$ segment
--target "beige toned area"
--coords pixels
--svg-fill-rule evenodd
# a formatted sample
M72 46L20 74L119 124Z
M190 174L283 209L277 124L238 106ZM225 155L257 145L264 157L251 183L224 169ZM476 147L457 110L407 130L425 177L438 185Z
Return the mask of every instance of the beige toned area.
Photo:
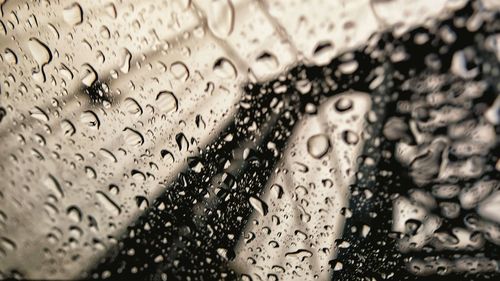
M55 1L0 0L0 104L7 113L0 123L0 272L17 269L27 278L44 279L69 279L78 277L117 244L117 239L179 173L186 169L188 157L195 156L218 136L235 114L246 83L265 81L278 76L297 64L323 65L344 51L364 44L372 34L395 26L401 32L430 18L440 17L462 6L466 1L440 0L391 1L373 0L292 0L288 1L272 0L170 0L152 1L109 0ZM353 182L357 165L355 161L363 146L364 115L370 110L369 93L345 92L322 104L316 116L303 119L295 129L278 167L289 172L270 180L261 199L271 207L264 218L257 207L244 231L256 235L252 243L239 243L231 267L237 271L263 280L271 266L289 263L297 267L302 280L327 280L331 274L324 270L337 252L332 243L343 234L343 217L339 215L349 198L348 185ZM328 156L320 160L308 155L308 143L313 135L320 146L329 145ZM307 249L306 240L316 241L314 247L324 249L323 254L304 264L301 257L309 252L295 252L298 248ZM356 106L347 114L339 115L330 109L340 99L349 99ZM84 89L97 81L102 82L97 104L87 98ZM275 263L248 262L256 248L266 251ZM266 231L281 232L280 251L273 251L271 241L267 241ZM358 140L354 146L335 141L346 129ZM277 228L273 218L278 213L289 215ZM303 175L297 162L306 164L313 172ZM184 135L182 148L175 141L180 132ZM327 219L330 229L317 231ZM283 192L283 200L275 200L276 192ZM314 185L308 193L298 187ZM484 1L486 5L498 5L493 1ZM166 158L161 150L169 150Z

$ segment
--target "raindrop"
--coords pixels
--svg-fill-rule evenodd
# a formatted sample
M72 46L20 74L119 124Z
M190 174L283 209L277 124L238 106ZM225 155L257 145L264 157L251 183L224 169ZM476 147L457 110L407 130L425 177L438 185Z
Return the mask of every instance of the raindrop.
M178 62L174 62L171 66L170 70L175 79L186 81L189 77L190 74L188 69L186 65L183 63L179 61Z
M251 196L249 199L249 201L251 205L257 212L263 216L265 216L266 215L268 211L268 207L267 204L257 197Z
M231 34L233 30L234 22L234 15L235 13L234 8L230 0L210 0L206 2L210 2L207 13L207 21L209 29L213 32L214 35L220 38L225 38Z
M146 197L142 196L136 196L135 199L137 207L141 210L146 210L149 206L149 202Z
M354 60L351 61L347 62L345 62L338 66L340 71L344 74L353 74L358 68L358 62Z
M97 73L94 68L90 65L88 64L84 64L82 67L84 68L82 72L83 73L82 78L82 82L85 86L90 87L97 81L98 77Z
M186 150L189 149L189 143L186 137L183 133L178 133L175 138L180 152L184 147Z
M127 113L134 115L142 115L143 111L141 107L137 101L135 99L131 98L126 98L124 101L124 106Z
M112 152L106 149L102 148L99 151L101 155L110 161L116 163L117 161L116 157L115 156Z
M124 137L127 144L133 146L139 146L143 144L144 142L144 138L141 133L128 127L126 127L123 131L125 132Z
M358 143L359 141L359 137L357 134L350 130L346 130L342 133L342 137L345 142L350 145L354 145Z
M100 125L100 121L96 114L92 111L84 111L80 116L80 121L92 129L99 129Z
M235 79L237 76L237 71L235 67L232 63L232 62L227 59L222 57L217 60L214 64L213 69L214 73L219 77L225 79Z
M52 54L50 50L46 44L41 42L38 38L30 38L28 42L28 46L33 57L37 64L37 67L33 71L33 76L37 81L44 82L46 81L46 76L44 71L44 67L52 60Z
M2 122L2 121L7 114L6 110L2 107L0 107L0 122Z
M63 17L66 22L70 25L74 26L75 25L81 24L83 21L83 11L81 7L78 3L75 2L68 6L63 10Z
M30 116L34 118L43 122L48 122L49 120L49 116L40 108L36 106L30 111Z
M113 216L118 216L121 212L121 210L119 206L107 195L101 191L97 191L96 194L96 196L101 205Z
M156 98L157 104L161 111L168 113L171 112L176 112L178 109L178 101L174 94L172 92L168 91L161 91L157 96Z
M75 134L76 130L74 124L73 126L72 122L66 119L61 122L61 128L64 135L64 136L69 137L70 137Z
M5 51L5 53L4 57L6 61L10 64L16 64L18 63L18 59L17 56L11 49L7 48Z
M120 71L125 74L129 72L130 68L130 67L132 56L131 52L127 49L124 49L124 56L122 64L121 68L120 66Z
M319 159L325 155L328 151L330 147L330 142L328 137L324 134L318 134L310 137L307 142L307 150L311 156L317 159Z
M165 149L162 149L160 153L161 157L164 159L170 159L172 163L176 160L175 159L172 153L169 151Z
M258 73L270 73L276 70L279 66L279 62L276 56L268 52L264 52L261 54L255 59L256 63L254 67L256 68Z
M82 214L79 208L75 206L69 206L66 213L69 219L76 223L77 223L81 222L82 218Z
M51 193L55 195L59 199L64 197L64 193L59 183L55 177L49 174L43 183Z
M351 109L353 105L353 103L351 99L345 97L341 97L336 101L334 105L336 110L339 112L343 112L347 111Z

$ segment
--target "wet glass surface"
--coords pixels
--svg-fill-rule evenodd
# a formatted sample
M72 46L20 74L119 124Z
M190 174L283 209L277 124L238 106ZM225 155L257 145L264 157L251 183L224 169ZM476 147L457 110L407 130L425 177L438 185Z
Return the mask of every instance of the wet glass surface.
M28 1L0 0L0 245L0 278L30 279L207 280L497 280L500 276L500 198L498 133L500 121L500 5L494 1L413 1L386 0L326 1L225 0L203 1Z

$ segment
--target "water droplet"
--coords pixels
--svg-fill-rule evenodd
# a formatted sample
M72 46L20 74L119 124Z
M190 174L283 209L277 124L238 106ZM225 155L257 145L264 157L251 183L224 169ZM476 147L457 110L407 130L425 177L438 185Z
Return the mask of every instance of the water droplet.
M37 81L44 82L46 81L46 76L44 71L44 67L52 60L52 54L50 50L47 45L36 38L30 38L28 42L28 46L33 57L37 64L37 67L33 71L33 76Z
M252 196L249 198L249 202L254 209L260 214L263 216L265 216L266 215L268 211L268 207L267 204L257 197Z
M165 149L162 149L160 153L160 154L163 159L169 159L173 164L175 161L175 159L172 153L169 151Z
M89 166L85 166L85 173L89 179L93 179L97 178L97 174L94 169L95 168L93 168Z
M189 148L189 143L186 137L183 133L178 133L175 138L176 140L177 146L178 144L179 152L180 150L181 152L184 147L187 151Z
M235 79L237 76L237 71L235 67L232 63L232 62L225 58L219 58L214 64L213 69L214 73L219 77L225 79Z
M358 68L358 63L356 60L352 60L352 61L345 62L343 63L338 66L340 71L344 74L353 74Z
M318 159L324 156L328 151L330 147L330 142L328 137L324 134L318 134L310 137L307 142L307 149L310 155L315 158Z
M64 135L64 136L69 137L70 137L75 134L76 130L74 124L73 126L72 122L66 119L61 122L61 128Z
M72 26L80 24L83 22L83 11L81 7L78 3L74 2L63 10L63 17L66 22L70 25Z
M107 195L101 191L96 191L96 196L100 204L113 216L118 216L121 212L121 208Z
M115 19L117 16L117 12L115 4L111 3L109 4L107 4L104 9L105 9L106 13L112 18Z
M135 198L137 206L140 210L146 210L149 206L149 202L146 197L142 196L136 196Z
M209 5L207 8L207 23L209 28L213 33L216 36L220 38L225 38L231 34L233 30L234 22L234 8L230 0L219 0L215 1L202 1L205 2L210 2L209 4L205 3L205 5Z
M141 133L128 127L127 127L122 131L126 132L124 134L125 140L128 145L135 146L139 146L143 144L144 142L144 138Z
M354 132L350 130L346 130L342 133L342 137L344 141L348 144L353 145L357 144L359 140L359 136Z
M56 197L60 199L64 197L64 193L59 183L55 177L49 174L43 183L51 193L55 195Z
M43 122L48 122L49 120L49 116L40 108L36 106L30 111L30 116L34 118Z
M299 250L292 252L288 252L284 255L287 257L297 258L301 261L303 261L307 258L309 258L313 256L313 254L311 251L304 249L299 249Z
M99 129L100 125L100 121L97 115L92 111L84 111L80 116L80 121L92 129Z
M341 97L336 101L334 105L336 110L340 112L343 112L351 109L353 105L353 103L351 99L345 97Z
M186 81L189 77L190 74L188 69L186 65L183 63L179 61L178 62L174 62L171 66L170 70L175 79Z
M66 212L69 219L76 223L77 223L81 222L82 218L82 214L79 208L75 206L70 206L69 208L68 206L67 212Z
M88 64L84 64L82 73L83 73L81 81L85 86L90 87L97 81L98 77L97 73L94 68L90 65Z
M128 49L124 49L124 53L122 65L120 68L120 71L125 74L129 72L130 68L130 64L131 62L132 56L131 52Z
M255 60L254 70L259 74L263 74L265 75L269 73L273 73L276 69L277 70L280 64L276 56L275 55L268 52L264 52L258 56Z
M5 51L5 53L4 57L6 61L10 64L16 64L18 63L18 59L16 54L11 49L7 48Z
M305 80L301 80L296 83L296 89L302 94L306 94L310 92L312 88L312 83L307 79L303 79Z
M178 110L178 101L174 94L172 92L168 91L163 91L158 94L156 98L157 104L161 111L168 113L173 111L174 112Z
M116 163L117 161L116 157L115 156L112 152L106 149L102 148L99 151L101 155L110 161Z
M141 107L137 101L135 99L131 98L126 98L124 101L124 103L125 111L133 115L142 115L143 111Z
M2 237L0 240L0 245L5 249L8 251L13 251L17 249L17 244L12 240L6 237Z
M284 193L283 188L282 186L277 184L273 184L270 189L275 198L280 199Z
M315 64L323 65L329 62L335 54L335 49L333 45L330 41L320 41L316 46L313 52L314 60Z

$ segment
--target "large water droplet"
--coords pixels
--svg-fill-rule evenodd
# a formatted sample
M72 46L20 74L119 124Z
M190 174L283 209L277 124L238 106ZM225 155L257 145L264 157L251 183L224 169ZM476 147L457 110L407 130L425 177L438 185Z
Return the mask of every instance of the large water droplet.
M93 129L99 129L100 125L100 121L97 115L92 111L84 111L80 116L80 121L84 124Z
M30 111L30 116L34 118L43 122L48 122L49 120L49 116L40 108L36 106L31 110Z
M59 183L55 177L49 174L43 183L51 193L55 195L59 199L64 197L64 193Z
M330 142L328 137L324 134L318 134L310 137L307 142L307 149L310 155L313 157L318 159L324 156L328 151L330 147Z
M73 135L76 131L75 127L72 123L71 121L67 120L63 120L61 123L61 128L64 135L64 136L69 137Z
M47 45L36 38L30 38L28 42L28 46L33 57L37 64L37 67L33 71L33 76L37 81L44 82L46 81L46 76L44 70L45 65L49 63L52 59L52 54L50 50Z
M205 2L211 2L204 5L208 5L207 9L207 21L209 29L213 32L214 35L220 38L225 38L231 34L233 30L234 22L234 8L230 0L214 0Z
M133 115L141 115L143 112L142 108L136 100L132 98L126 98L123 104L125 108L125 111Z
M110 214L114 216L117 216L121 213L121 209L109 196L104 193L100 191L96 191L96 196L99 202Z
M143 144L144 142L144 138L141 133L128 127L124 129L124 137L127 144L133 146L139 146Z
M213 69L215 74L219 77L225 79L233 79L237 77L237 71L235 67L232 63L232 62L225 58L219 58L214 64Z
M252 196L249 198L249 202L254 209L263 216L265 216L266 215L268 211L268 207L267 204L257 197Z
M178 101L174 94L172 92L168 91L163 91L158 94L156 98L157 104L161 111L168 113L168 112L177 111L178 107Z
M63 17L66 22L70 25L74 26L75 25L81 24L83 21L83 11L81 7L78 3L74 2L63 10Z
M334 105L336 110L340 112L343 112L351 109L353 105L353 103L351 99L350 98L342 97L336 101Z
M122 66L120 67L120 71L125 74L129 72L130 68L130 67L132 56L131 52L127 49L124 49L124 52Z
M186 81L189 77L190 74L188 69L186 65L183 63L179 61L173 63L170 70L175 79Z

